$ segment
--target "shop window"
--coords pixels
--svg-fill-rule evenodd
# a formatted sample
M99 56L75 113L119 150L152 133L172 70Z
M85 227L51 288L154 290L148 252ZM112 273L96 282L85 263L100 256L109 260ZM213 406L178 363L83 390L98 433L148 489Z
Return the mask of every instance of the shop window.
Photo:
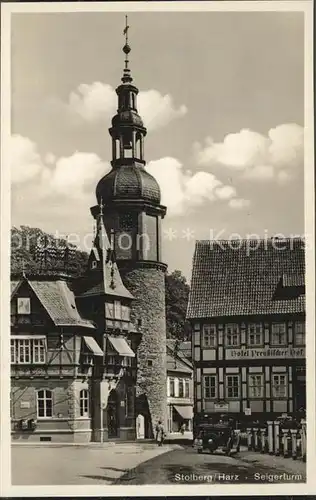
M216 325L206 324L204 325L203 326L203 347L207 347L214 348L216 347Z
M239 375L226 375L226 397L229 398L239 398L239 389L240 391L239 382Z
M240 345L239 325L235 324L229 324L225 325L225 345L228 347L235 347Z
M294 329L294 342L296 346L304 346L306 341L305 340L305 322L295 322Z
M272 326L272 331L271 344L275 346L282 346L286 345L286 323L273 323Z
M82 389L80 392L80 415L81 417L85 417L89 416L89 391L86 389Z
M263 331L262 324L257 324L253 323L248 325L248 342L247 342L249 346L255 346L262 345L263 343Z
M204 398L207 399L213 399L217 397L217 376L215 375L208 375L204 376Z
M286 374L273 374L272 379L272 394L274 398L287 398L287 378Z
M248 378L248 396L250 399L253 398L263 398L264 391L263 378L263 374L250 374Z
M52 409L53 404L52 395L52 391L48 390L44 389L46 390L39 390L37 393L37 417L40 418L48 418L53 416Z

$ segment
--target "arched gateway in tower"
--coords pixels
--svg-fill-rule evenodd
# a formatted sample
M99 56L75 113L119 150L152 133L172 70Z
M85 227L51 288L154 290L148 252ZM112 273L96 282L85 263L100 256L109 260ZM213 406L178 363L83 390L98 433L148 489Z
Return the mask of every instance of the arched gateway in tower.
M152 436L154 427L159 419L166 421L167 392L166 387L166 329L165 306L165 276L166 266L161 260L161 221L166 213L166 208L160 204L161 197L158 182L145 170L144 141L147 131L137 109L138 88L134 86L129 66L128 56L131 50L127 38L128 27L125 28L126 42L123 48L126 58L122 81L116 90L118 101L117 113L112 120L112 126L109 130L112 141L112 170L100 180L96 188L97 205L91 208L92 215L97 219L100 211L100 205L103 205L103 221L108 234L113 236L116 260L124 283L135 299L132 305L132 321L138 326L140 341L137 348L136 414L144 415L147 438Z

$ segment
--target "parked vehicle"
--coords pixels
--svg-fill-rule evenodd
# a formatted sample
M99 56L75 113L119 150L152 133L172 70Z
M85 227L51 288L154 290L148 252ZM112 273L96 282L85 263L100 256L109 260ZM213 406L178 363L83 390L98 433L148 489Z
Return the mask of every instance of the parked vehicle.
M198 425L196 437L194 441L194 447L198 453L202 453L206 450L213 454L216 451L220 451L228 455L240 452L240 436L238 432L236 432L232 425L228 423L208 424L205 423Z

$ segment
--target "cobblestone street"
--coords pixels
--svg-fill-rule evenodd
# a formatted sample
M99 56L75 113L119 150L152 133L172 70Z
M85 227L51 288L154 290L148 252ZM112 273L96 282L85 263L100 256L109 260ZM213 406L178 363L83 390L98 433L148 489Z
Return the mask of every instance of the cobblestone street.
M178 445L167 445L162 448L157 447L155 443L107 443L103 445L94 444L90 445L69 445L65 444L55 445L12 445L12 485L88 485L113 484L119 478L143 462L178 448Z
M306 478L305 464L301 462L275 457L242 451L239 455L228 457L222 454L199 454L189 446L185 446L180 450L176 450L142 464L120 478L117 484L197 484L206 483L221 484L244 483L271 484L293 482L291 483L305 482Z
M154 484L235 483L252 483L305 482L305 464L298 461L243 451L237 456L228 457L220 454L206 454L200 455L189 445L180 446L176 444L164 445L161 449L154 443L107 443L103 445L94 444L88 445L13 445L12 450L12 485L108 485L112 484L125 485Z

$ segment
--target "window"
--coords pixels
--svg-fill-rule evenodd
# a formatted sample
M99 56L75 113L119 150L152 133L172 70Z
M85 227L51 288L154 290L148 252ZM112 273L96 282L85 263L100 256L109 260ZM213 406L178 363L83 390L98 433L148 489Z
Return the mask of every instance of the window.
M262 398L263 396L263 387L264 389L263 382L263 375L261 374L250 374L248 380L248 394L249 398Z
M87 389L82 389L80 392L80 415L81 417L85 417L89 416L89 393Z
M183 379L179 379L179 397L183 398L184 396L184 381Z
M205 347L209 347L213 348L216 347L216 325L206 324L204 325L203 326L203 346Z
M286 324L284 323L273 323L272 326L272 333L271 344L274 345L286 345Z
M190 380L186 379L184 381L184 396L185 398L189 398L190 396Z
M41 364L45 363L45 340L43 339L34 339L33 342L33 363L36 364Z
M119 301L114 301L114 315L115 319L120 320L121 318L121 302Z
M123 304L121 309L122 311L122 320L127 321L131 320L130 319L130 308L127 306L123 306Z
M216 398L217 394L217 379L216 375L206 375L208 376L204 376L204 398L207 399L212 399Z
M170 393L170 397L175 397L175 382L174 378L170 378L169 381Z
M274 398L286 398L287 396L287 378L285 374L273 374L272 381L272 393Z
M305 322L295 322L294 329L294 342L296 346L301 346L305 345Z
M262 324L257 324L253 323L248 325L248 345L251 346L255 346L262 345L263 343L263 333Z
M39 390L37 393L37 417L40 418L47 418L52 417L52 392L49 390Z
M45 337L41 338L29 339L14 337L16 338L11 338L11 364L45 364L46 360L46 341Z
M122 360L122 366L127 367L131 367L132 365L132 358L129 356L124 356Z
M239 376L237 375L226 375L226 397L229 398L238 398L239 396Z
M28 316L31 312L30 307L30 298L25 298L19 297L17 300L17 314L22 315L28 314Z
M231 347L239 346L240 342L239 330L239 326L236 324L229 324L225 325L225 330L226 346Z

